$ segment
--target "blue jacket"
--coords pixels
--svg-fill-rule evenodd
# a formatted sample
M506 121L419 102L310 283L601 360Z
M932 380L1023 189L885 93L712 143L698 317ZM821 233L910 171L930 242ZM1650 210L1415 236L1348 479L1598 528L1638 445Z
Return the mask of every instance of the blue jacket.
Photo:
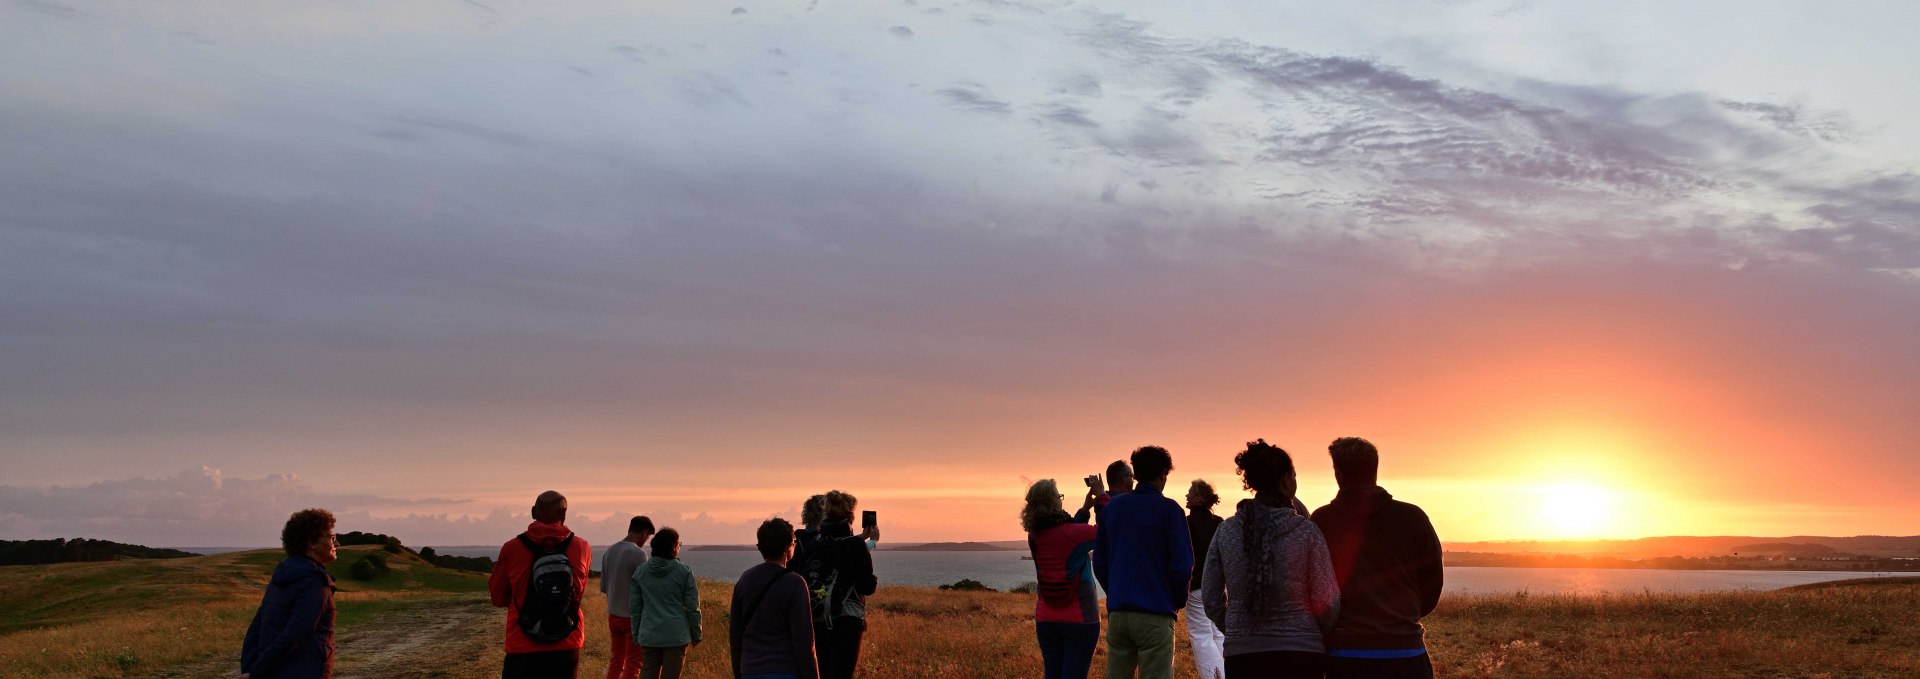
M321 564L306 556L294 556L284 560L277 566L245 637L241 658L241 672L251 674L254 679L327 679L331 674L334 651L334 579Z
M1106 592L1109 611L1128 611L1173 616L1186 605L1190 575L1194 564L1185 512L1178 503L1164 496L1160 488L1140 483L1132 492L1116 496L1102 509L1093 556L1095 575Z

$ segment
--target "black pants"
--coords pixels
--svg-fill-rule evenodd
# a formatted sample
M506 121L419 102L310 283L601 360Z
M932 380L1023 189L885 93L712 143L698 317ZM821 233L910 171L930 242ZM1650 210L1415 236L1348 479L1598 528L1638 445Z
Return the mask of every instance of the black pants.
M817 659L821 679L852 679L858 665L861 641L865 630L865 619L853 617L837 617L833 621L831 630L825 624L816 622L814 626Z
M1224 656L1224 671L1227 679L1322 679L1325 675L1328 660L1326 655L1319 653L1288 651L1275 651L1230 655Z
M502 679L576 679L579 656L579 649L525 653L506 653L502 674Z
M1390 659L1329 658L1327 679L1433 679L1434 675L1430 657L1426 653L1415 657Z

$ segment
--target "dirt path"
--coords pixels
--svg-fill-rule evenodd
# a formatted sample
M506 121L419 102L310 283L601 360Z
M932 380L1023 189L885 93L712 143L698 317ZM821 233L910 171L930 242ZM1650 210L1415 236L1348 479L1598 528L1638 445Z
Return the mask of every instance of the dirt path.
M489 604L486 593L443 598L437 597L383 613L354 628L343 630L337 639L335 679L411 678L475 676L473 664L492 659L493 675L497 675L501 615ZM237 659L225 657L159 672L152 677L169 679L237 676Z

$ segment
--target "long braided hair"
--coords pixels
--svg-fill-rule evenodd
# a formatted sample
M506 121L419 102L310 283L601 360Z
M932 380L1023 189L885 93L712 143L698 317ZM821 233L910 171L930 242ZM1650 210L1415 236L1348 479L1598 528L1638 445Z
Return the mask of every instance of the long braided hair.
M1245 605L1248 612L1256 619L1263 614L1269 589L1281 585L1280 569L1276 567L1273 555L1269 553L1269 533L1276 527L1271 513L1258 500L1248 499L1238 505L1236 515L1240 520L1243 555L1247 560L1252 585ZM1284 480L1295 473L1290 455L1282 449L1259 439L1248 444L1234 459L1244 487L1260 496L1272 496L1284 493Z

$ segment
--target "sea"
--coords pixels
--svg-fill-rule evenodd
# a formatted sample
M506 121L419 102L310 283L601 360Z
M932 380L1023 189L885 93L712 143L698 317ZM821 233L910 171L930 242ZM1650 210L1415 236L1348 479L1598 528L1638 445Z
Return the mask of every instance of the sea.
M1740 590L1765 590L1845 579L1894 575L1889 573L1826 571L1691 570L1489 567L1446 567L1444 593L1449 594L1505 594L1521 592L1532 594L1677 593ZM874 552L875 572L881 584L930 587L971 579L1002 591L1036 580L1033 561L1023 559L1025 551L939 552L881 550ZM732 582L746 569L763 561L756 551L714 551L685 549L680 557L699 577ZM495 557L499 546L434 547L437 552L450 555ZM594 546L594 569L598 569L604 547Z

